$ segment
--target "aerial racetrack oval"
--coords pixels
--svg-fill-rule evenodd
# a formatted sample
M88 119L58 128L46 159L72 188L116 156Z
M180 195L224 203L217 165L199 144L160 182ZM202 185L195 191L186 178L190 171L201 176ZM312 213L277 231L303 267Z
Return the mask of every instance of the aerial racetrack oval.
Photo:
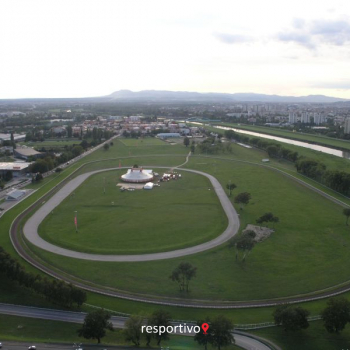
M232 204L228 198L224 190L216 178L207 173L195 170L181 168L181 171L197 174L206 177L210 182L218 198L228 220L228 224L225 230L216 238L201 244L187 248L156 253L146 254L121 255L97 254L86 253L63 248L48 242L38 235L38 229L41 222L65 199L73 193L75 189L91 176L102 172L122 169L118 168L103 169L89 172L75 177L66 184L56 193L28 219L23 228L24 237L32 244L46 251L68 257L86 260L97 261L122 262L134 262L158 260L176 258L198 253L218 246L224 243L237 234L239 227L239 217ZM168 169L170 167L161 166L148 166L150 167Z
M241 301L235 301L235 299L227 300L229 299L219 301L198 299L196 300L177 300L171 296L167 297L162 297L150 295L144 295L140 292L127 291L115 289L115 287L111 288L90 282L87 283L86 280L68 273L62 274L59 266L59 271L51 266L44 265L25 254L19 251L20 255L37 267L47 273L57 278L63 279L80 287L94 292L136 301L153 303L167 305L171 305L191 307L216 308L231 308L269 306L288 302L289 303L315 300L339 294L349 290L349 284L347 283L322 290L320 288L312 292L289 294L291 296L255 299L253 298ZM286 173L284 174L287 177L292 177L295 182L303 182ZM118 168L112 169L104 169L91 173L97 173L109 170L113 170ZM224 198L228 199L224 191L220 185ZM176 253L186 251L187 249L175 250ZM83 262L85 260L100 261L89 258L80 260ZM16 230L15 226L11 232L13 237ZM324 196L340 204L340 203L328 197L325 193ZM147 256L148 254L142 254L137 257ZM150 261L148 264L153 260L135 260L138 261ZM16 244L16 251L21 248ZM174 252L163 252L167 255ZM221 242L223 243L228 239L227 237ZM48 199L44 206L45 208L49 200ZM122 254L121 259L127 256ZM308 184L303 183L304 186L308 187ZM159 254L149 254L151 255L159 256ZM281 173L278 169L274 172ZM159 166L153 166L156 168L162 168ZM187 169L181 169L181 171L187 171ZM103 261L110 261L108 260L101 260L103 265ZM169 261L166 263L170 264L173 262ZM218 246L222 243L219 243L215 246ZM134 260L125 260L129 262ZM101 257L105 258L106 254ZM211 253L207 251L205 254ZM181 257L186 255L178 255ZM39 204L42 204L42 199ZM35 255L36 250L33 250ZM121 261L119 260L111 260L114 261ZM198 171L189 170L193 172ZM165 259L161 258L155 260ZM221 247L216 249L222 249ZM87 254L89 257L91 254Z

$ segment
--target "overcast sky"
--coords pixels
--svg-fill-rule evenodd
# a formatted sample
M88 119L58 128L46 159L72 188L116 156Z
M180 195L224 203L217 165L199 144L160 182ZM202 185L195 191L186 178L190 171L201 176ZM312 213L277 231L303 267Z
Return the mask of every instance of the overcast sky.
M121 89L137 91L146 89L209 92L250 92L285 95L295 95L322 94L350 99L350 0L319 1L295 0L228 0L188 0L184 1L156 0L41 0L0 0L0 98L102 96Z

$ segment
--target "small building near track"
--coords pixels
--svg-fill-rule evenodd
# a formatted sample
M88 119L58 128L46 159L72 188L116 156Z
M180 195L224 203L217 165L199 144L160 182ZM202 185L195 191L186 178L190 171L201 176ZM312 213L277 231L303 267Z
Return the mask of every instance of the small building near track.
M19 199L23 197L26 193L26 191L24 190L19 190L15 189L6 194L6 201L14 201Z
M12 173L12 177L17 177L26 173L30 164L29 162L0 162L0 178L8 172L10 172Z

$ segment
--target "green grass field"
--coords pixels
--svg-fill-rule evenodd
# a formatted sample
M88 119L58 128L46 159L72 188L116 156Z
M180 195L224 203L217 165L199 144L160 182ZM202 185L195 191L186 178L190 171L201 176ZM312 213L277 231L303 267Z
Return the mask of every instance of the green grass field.
M276 232L268 239L255 247L245 264L235 262L234 251L224 245L216 249L184 258L154 262L132 263L113 263L93 262L70 259L34 249L41 258L66 272L95 283L136 293L144 293L159 296L166 296L205 299L243 300L273 298L311 292L345 282L349 279L348 271L350 267L348 259L350 244L349 228L345 224L345 218L342 214L342 208L308 189L281 175L270 170L242 163L235 163L217 160L212 169L198 158L192 158L187 167L210 172L214 175L225 185L230 180L238 185L233 194L245 191L251 192L252 198L251 202L241 213L241 228L245 227L247 223L254 223L257 218L267 211L271 211L280 218L280 222L276 227ZM179 292L177 286L170 282L168 277L173 269L180 261L188 261L198 267L197 278L191 283L191 294L185 296Z
M182 179L161 183L159 187L155 187L150 191L143 190L127 191L122 192L116 184L120 182L120 177L126 170L116 170L94 175L88 179L69 197L54 210L53 214L47 217L40 226L40 233L42 237L52 243L69 249L92 253L107 254L135 254L166 251L178 249L199 244L214 238L222 233L227 225L227 219L222 209L219 201L208 179L200 175L182 172ZM76 234L73 219L75 210L78 210L78 218L79 232ZM152 169L160 173L167 169ZM106 184L106 193L104 193L104 180Z
M140 147L151 146L170 146L170 144L160 139L156 138L141 138L137 139L129 138L118 139L126 146L131 147L135 147L142 146Z
M350 150L350 141L338 139L333 138L325 136L311 134L296 132L294 132L287 130L270 127L258 126L245 125L234 123L223 123L219 125L233 127L239 129L251 131L271 135L278 136L295 140L307 142L327 146L331 148L336 148L341 149Z
M332 283L343 276L347 280L348 262L346 261L349 231L344 225L345 219L341 213L341 209L330 203L326 204L317 196L307 195L308 191L301 187L297 192L286 185L290 180L279 181L274 177L263 175L266 171L252 166L243 178L252 183L257 181L264 192L272 184L277 190L265 193L268 201L274 205L269 207L281 219L276 235L270 238L274 242L273 246L267 241L255 247L248 259L246 267L234 266L233 252L224 247L210 252L209 256L199 255L191 258L191 262L200 263L198 272L206 270L212 278L208 281L206 276L200 273L190 286L192 295L204 281L212 294L220 297L223 291L222 284L216 284L218 279L228 276L228 282L223 287L233 286L233 293L238 295L241 287L241 273L247 272L246 281L258 294L257 285L263 279L258 274L267 272L272 260L276 262L268 278L273 278L274 285L269 286L267 291L261 289L263 293L275 292L280 289L284 292L289 291L293 278L298 288L304 285L307 289L315 283ZM172 165L181 164L189 150L182 145L167 147L150 146L146 147L138 146L128 147L115 140L114 145L107 151L101 149L67 168L58 176L50 176L44 184L38 184L38 191L1 217L0 243L7 251L16 256L9 239L8 231L13 218L31 202L57 183L81 164L90 161L106 159L100 162L93 163L85 167L86 171L107 167L116 166L121 158L123 165L144 164L156 162L160 165L164 164L163 156ZM173 260L166 263L172 263L162 269L157 266L154 274L148 274L152 264L144 269L128 266L128 271L114 270L115 274L107 272L100 280L111 277L115 285L121 276L121 284L138 287L144 282L156 289L156 283L161 282L158 286L162 293L168 289L173 295L176 288L168 278L169 274L168 267L171 271L178 261ZM135 302L88 293L88 303L127 313L150 313L160 306ZM201 157L197 156L191 159L190 166L197 169L208 167L207 171L220 178L224 185L230 178L234 183L239 177L233 178L239 168L235 162L227 161L225 171L218 165L219 159ZM0 288L0 302L49 306L44 298L27 292L25 288L12 284L10 288ZM247 323L271 321L273 308L261 308L257 309L219 310L224 314L231 317L235 323ZM214 309L198 309L171 307L164 307L176 319L196 319L214 315L219 312ZM234 146L233 155L218 155L222 158L247 160L259 163L266 157L266 152L258 150L249 150L239 146ZM290 221L289 214L296 223L300 220L306 222L305 230L282 232L280 227ZM347 169L346 160L326 155L321 155L333 169ZM311 338L310 336L307 349L329 349L318 341L325 333L322 329ZM319 313L326 304L326 300L301 304L314 315ZM284 161L272 160L269 165L295 174L293 164ZM252 203L244 210L244 215L255 217L257 205L253 203L259 195L254 190ZM311 201L311 208L304 203L304 197L300 197L300 191L311 200L313 196L316 201ZM38 272L32 267L20 258L21 263L30 271ZM283 201L276 202L275 192L280 190ZM307 209L300 219L297 209L301 207ZM309 223L305 220L310 210L313 220ZM235 192L243 190L243 183L237 181L238 188ZM288 215L283 218L279 211L279 205ZM313 233L311 229L321 216L321 220ZM89 277L101 270L92 268ZM211 267L211 263L222 268L219 271ZM142 276L140 284L131 280ZM72 259L66 263L76 265L77 261ZM286 206L291 198L294 205L290 207ZM291 283L284 288L284 283L289 278ZM299 272L293 270L291 263L295 264ZM304 149L296 147L300 154ZM164 273L163 277L159 278L159 273ZM135 157L126 160L122 157ZM216 265L221 258L225 260ZM257 266L258 272L252 269ZM309 151L313 154L320 152ZM251 176L255 171L256 177ZM350 298L348 292L345 297ZM284 336L282 331L280 339ZM333 229L328 229L334 224ZM124 268L121 264L117 267ZM300 257L300 261L294 262ZM155 154L162 156L158 158Z

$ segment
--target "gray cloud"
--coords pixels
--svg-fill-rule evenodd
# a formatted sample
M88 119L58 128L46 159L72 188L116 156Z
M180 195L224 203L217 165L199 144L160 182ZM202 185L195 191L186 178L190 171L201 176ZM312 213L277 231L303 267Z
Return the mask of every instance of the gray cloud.
M343 21L326 21L323 20L319 21L315 21L311 24L310 33L314 35L318 35L324 40L332 44L337 45L343 45L350 40L350 23Z
M306 23L301 19L295 18L292 24L294 28L294 30L282 32L277 34L277 38L281 41L286 42L293 42L308 48L312 50L316 49L317 45L324 43L327 43L333 45L341 46L350 41L350 23L343 20L332 20L334 21L319 20Z
M312 86L312 87L319 88L333 89L342 90L350 90L350 81L345 82L341 82L342 81L338 82L321 82L317 84Z
M311 37L306 33L302 33L295 31L291 32L278 33L277 37L280 41L287 42L294 42L310 49L315 49L315 46L311 39Z
M218 33L214 33L213 36L222 42L228 44L232 44L243 43L252 42L254 39L252 37L238 34Z
M303 28L305 25L305 21L303 19L299 18L294 18L293 23L293 27L299 29Z

